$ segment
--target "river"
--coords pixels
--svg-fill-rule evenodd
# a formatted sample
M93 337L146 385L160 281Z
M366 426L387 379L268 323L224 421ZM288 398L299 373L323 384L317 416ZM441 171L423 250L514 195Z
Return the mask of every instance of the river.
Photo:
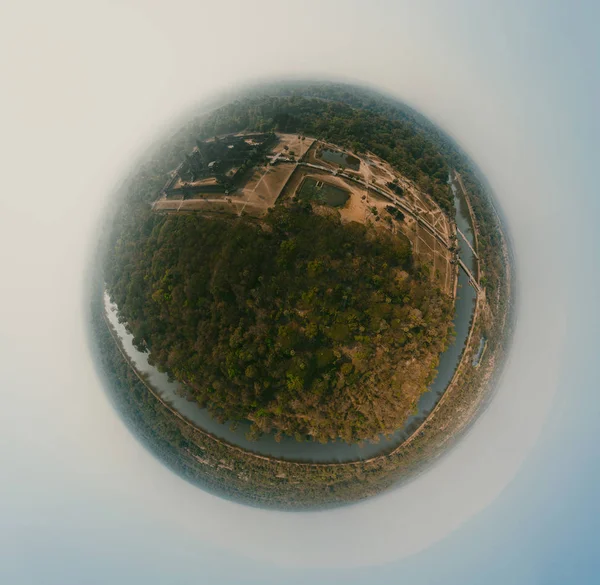
M409 418L404 425L389 438L381 437L380 442L349 445L340 440L323 444L311 441L299 442L290 437L284 437L278 443L271 434L263 436L257 441L247 441L245 434L251 423L240 423L235 431L231 430L229 424L222 424L211 418L207 410L199 407L196 403L185 398L178 383L169 381L168 376L149 364L147 354L140 352L133 347L132 336L118 320L116 306L111 304L107 294L103 295L107 317L119 336L124 350L133 362L138 371L146 375L148 384L185 417L204 430L231 443L258 453L286 459L317 462L346 461L368 458L394 448L407 438L434 408L451 380L468 336L476 295L465 272L459 269L458 286L454 322L456 336L447 349L441 354L437 374L428 391L420 397L417 413ZM456 224L469 241L474 246L473 234L467 205L463 198L458 196L455 187L452 183L456 210ZM468 245L460 242L463 237L459 235L460 257L470 269L474 269L474 256Z

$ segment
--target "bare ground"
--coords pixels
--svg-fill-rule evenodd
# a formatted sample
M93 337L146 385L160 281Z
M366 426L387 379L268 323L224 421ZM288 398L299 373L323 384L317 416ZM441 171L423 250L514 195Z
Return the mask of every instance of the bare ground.
M404 233L412 243L415 260L419 263L431 265L431 276L447 294L454 296L456 273L451 263L452 255L436 238L440 237L446 242L451 242L455 231L454 225L430 196L423 192L412 182L395 171L390 164L371 153L362 154L348 153L360 159L359 171L344 170L345 175L357 178L364 185L339 175L340 167L317 156L318 149L322 147L339 149L338 146L295 134L278 133L279 141L272 151L272 156L280 153L281 158L276 164L257 167L245 183L230 195L208 194L184 201L160 199L154 203L154 210L166 212L182 212L197 211L240 214L244 212L257 217L262 215L277 201L284 201L295 195L306 176L343 188L351 194L344 208L338 208L343 222L356 221L362 223L370 222L382 228ZM429 225L439 236L434 236L407 213L403 222L391 221L386 208L394 201L399 201L410 212ZM284 161L293 152L296 159L303 158L303 162L316 165L319 169ZM394 182L403 189L403 195L399 198L388 185ZM372 189L377 188L385 197Z

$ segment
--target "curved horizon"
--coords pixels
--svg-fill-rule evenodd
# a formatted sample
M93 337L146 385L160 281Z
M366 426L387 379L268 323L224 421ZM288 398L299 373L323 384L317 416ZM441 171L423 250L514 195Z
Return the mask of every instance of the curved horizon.
M595 583L599 578L597 504L598 474L598 349L600 261L596 224L599 216L595 156L600 125L597 21L600 11L596 3L530 0L498 4L463 0L453 2L316 2L290 5L264 0L214 4L174 0L170 2L35 2L10 8L0 27L6 88L0 113L5 160L0 237L4 272L1 343L2 421L1 581L17 585L212 583L216 585L333 584L357 585L398 583L463 585ZM489 183L513 249L517 293L513 344L493 398L462 439L432 466L407 484L351 506L316 512L289 513L243 506L197 489L168 470L141 445L114 411L89 353L85 317L89 271L99 218L112 203L108 195L133 161L191 105L255 80L288 76L356 81L402 100L448 134L475 163Z

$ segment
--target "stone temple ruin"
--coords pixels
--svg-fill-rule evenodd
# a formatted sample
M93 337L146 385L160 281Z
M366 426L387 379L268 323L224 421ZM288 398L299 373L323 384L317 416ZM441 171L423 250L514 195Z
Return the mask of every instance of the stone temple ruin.
M184 161L173 171L172 175L161 191L161 196L170 199L185 199L192 198L200 194L220 193L226 194L233 190L241 181L250 169L263 160L270 146L276 141L275 133L254 133L241 135L230 135L197 142L191 153L186 155Z

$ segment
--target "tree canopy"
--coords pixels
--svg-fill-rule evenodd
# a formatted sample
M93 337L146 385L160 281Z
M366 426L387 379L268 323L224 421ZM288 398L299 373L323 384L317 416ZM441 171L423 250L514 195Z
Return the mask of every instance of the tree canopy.
M451 328L451 301L429 283L413 265L410 243L403 237L357 223L341 224L338 212L320 213L307 202L277 206L261 221L233 217L209 218L198 215L168 215L141 213L116 242L106 270L107 289L133 334L136 347L150 352L150 360L187 386L198 402L221 421L253 420L253 433L269 432L325 440L340 438L352 442L395 431L409 415L430 380Z
M299 95L285 96L261 96L236 101L213 112L203 124L201 132L205 137L245 129L298 133L315 137L344 146L355 152L371 151L387 161L405 176L417 182L420 188L432 196L443 209L448 210L453 209L453 199L448 183L449 167L433 141L408 120L395 118L367 109L359 109L338 101L310 98Z

